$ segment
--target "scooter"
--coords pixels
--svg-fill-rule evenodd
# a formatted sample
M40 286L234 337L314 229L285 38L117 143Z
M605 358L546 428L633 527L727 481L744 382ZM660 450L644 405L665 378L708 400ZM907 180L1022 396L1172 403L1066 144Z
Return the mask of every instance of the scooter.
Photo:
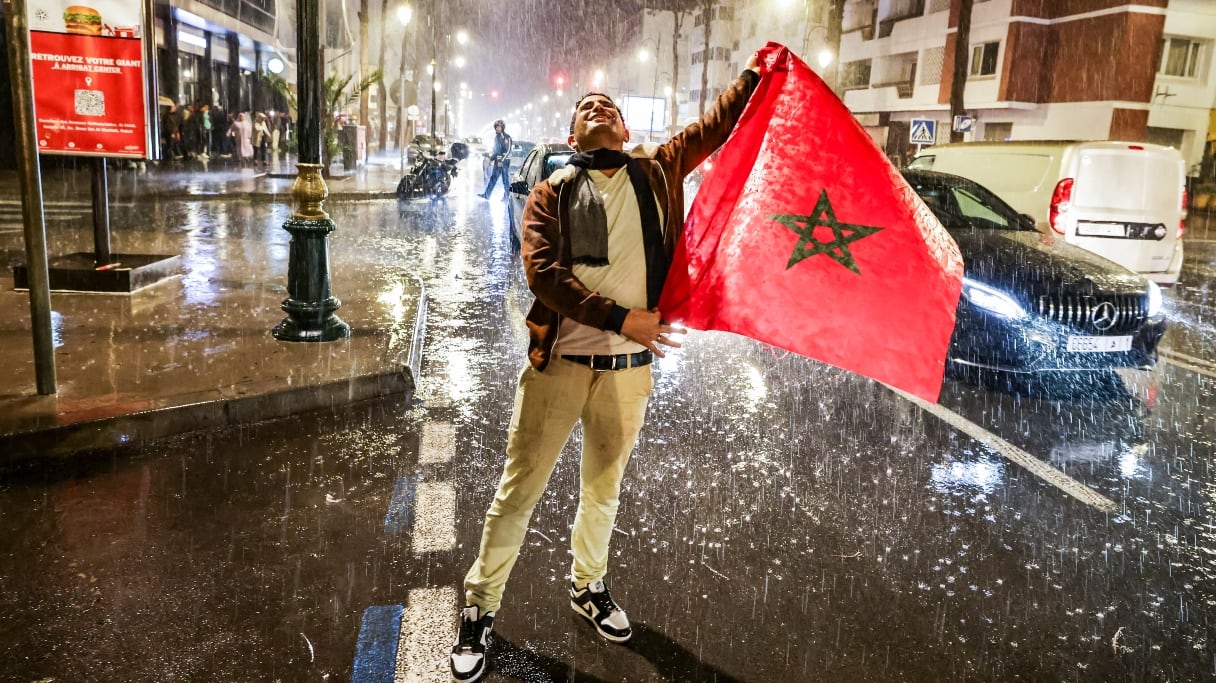
M447 193L450 188L452 178L458 175L458 162L468 157L468 147L463 143L452 143L449 156L442 152L430 153L424 149L419 150L417 159L400 181L396 189L397 199L406 200L418 197L429 197L437 200Z

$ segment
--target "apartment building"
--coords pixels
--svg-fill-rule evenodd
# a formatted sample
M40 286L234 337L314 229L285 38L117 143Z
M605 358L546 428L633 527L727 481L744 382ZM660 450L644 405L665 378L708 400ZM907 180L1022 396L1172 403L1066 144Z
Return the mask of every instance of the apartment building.
M1204 160L1216 105L1216 70L1211 62L1216 41L1216 0L974 0L967 51L969 65L963 104L975 123L965 139L1123 139L1147 141L1177 146L1193 166ZM680 31L688 52L680 66L676 90L681 124L698 116L702 88L710 101L741 67L749 53L773 39L790 47L835 86L846 105L892 158L902 159L910 149L910 123L914 118L936 121L937 141L948 141L951 132L950 95L961 0L846 0L838 50L827 44L826 22L831 20L827 0L726 0L716 3L709 14L708 39L704 12L690 13ZM702 84L702 64L709 64L706 85ZM642 34L652 35L647 19Z
M1216 25L1216 3L1209 0L1079 0L1064 2L1043 0L976 0L971 19L964 104L976 124L966 139L1123 139L1176 145L1193 165L1204 158L1211 113L1216 99L1216 78L1211 64ZM951 128L949 104L960 0L849 0L843 17L838 91L846 104L890 155L902 155L908 147L911 119L934 119L938 141L948 140Z

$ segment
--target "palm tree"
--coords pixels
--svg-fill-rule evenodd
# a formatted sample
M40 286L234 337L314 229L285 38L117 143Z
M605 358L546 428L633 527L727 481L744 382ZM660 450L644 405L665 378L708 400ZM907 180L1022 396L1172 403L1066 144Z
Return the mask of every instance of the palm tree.
M323 81L323 104L326 115L321 116L323 149L323 164L327 168L339 151L337 128L340 122L342 110L360 101L362 94L383 80L383 72L377 68L362 80L352 83L354 76L340 77L332 74ZM283 77L266 72L263 76L272 88L284 96L293 110L297 108L297 99L294 91Z
M383 72L377 68L366 77L353 84L353 89L348 92L352 85L353 75L342 77L332 75L326 78L323 85L323 93L326 116L322 117L322 132L324 163L327 167L340 149L336 130L341 118L341 112L346 108L359 102L366 91L383 80Z

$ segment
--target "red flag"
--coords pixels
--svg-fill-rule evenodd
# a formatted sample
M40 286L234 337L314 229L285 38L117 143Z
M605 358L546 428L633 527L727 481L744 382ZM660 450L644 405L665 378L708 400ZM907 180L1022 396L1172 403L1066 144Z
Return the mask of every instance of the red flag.
M868 376L934 402L938 397L964 269L958 247L844 105L806 64L781 45L771 43L759 52L764 73L729 141L717 153L693 204L659 304L665 319L696 329L731 331Z

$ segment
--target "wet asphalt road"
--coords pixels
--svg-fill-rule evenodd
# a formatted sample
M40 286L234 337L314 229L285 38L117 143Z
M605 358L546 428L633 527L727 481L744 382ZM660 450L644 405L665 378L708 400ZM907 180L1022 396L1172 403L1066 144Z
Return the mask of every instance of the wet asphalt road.
M577 450L569 446L536 515L496 625L490 681L896 681L948 680L1189 681L1216 678L1216 480L1210 466L1216 454L1216 230L1193 230L1184 285L1168 294L1173 326L1162 348L1174 359L1153 370L1010 386L948 382L935 413L850 373L725 334L691 334L682 350L659 363L649 419L627 476L609 575L610 586L636 625L628 647L606 644L570 611L565 593L568 535L577 495ZM430 295L422 378L416 402L384 401L229 430L140 444L75 463L7 473L0 486L0 679L20 681L197 681L444 680L460 579L471 561L501 464L510 403L526 344L522 315L531 299L508 241L505 204L474 199L475 188L462 184L446 204L374 202L328 205L339 227L354 220L382 227L375 247L425 280ZM287 243L278 214L264 219L252 218L226 228L233 239ZM1015 461L1022 456L1051 467L1038 472Z

